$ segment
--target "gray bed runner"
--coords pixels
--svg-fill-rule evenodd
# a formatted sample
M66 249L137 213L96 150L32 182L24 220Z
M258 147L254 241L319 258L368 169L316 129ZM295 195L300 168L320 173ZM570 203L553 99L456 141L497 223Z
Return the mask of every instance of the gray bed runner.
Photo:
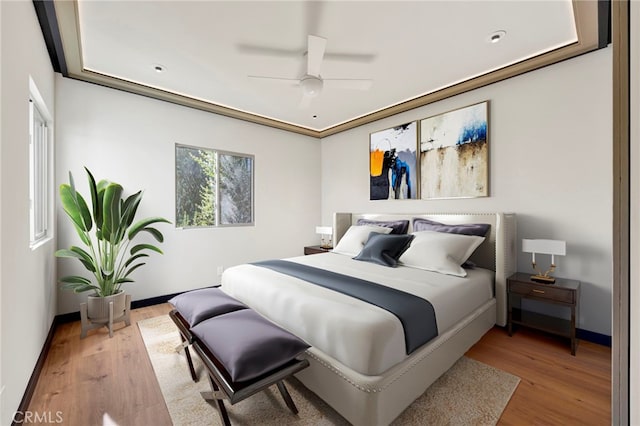
M406 353L409 354L438 335L435 313L432 304L427 300L406 292L354 277L293 262L281 260L267 260L251 264L271 269L277 272L292 276L364 301L384 309L398 317L404 329Z

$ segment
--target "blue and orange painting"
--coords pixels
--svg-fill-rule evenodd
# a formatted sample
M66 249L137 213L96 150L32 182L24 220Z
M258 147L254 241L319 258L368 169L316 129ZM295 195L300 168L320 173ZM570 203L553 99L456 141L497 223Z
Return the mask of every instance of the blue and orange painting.
M370 200L403 199L414 199L418 198L417 189L417 122L412 122L371 134L370 139Z

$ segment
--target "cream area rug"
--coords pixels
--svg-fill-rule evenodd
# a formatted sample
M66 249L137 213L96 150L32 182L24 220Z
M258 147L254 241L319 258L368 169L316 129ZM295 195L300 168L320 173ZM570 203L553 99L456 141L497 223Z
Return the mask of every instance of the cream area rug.
M394 421L393 425L495 425L520 381L518 377L463 356L450 370L441 377ZM180 342L179 332L168 315L138 321L138 325L174 425L183 426L221 425L220 419L216 409L201 397L200 392L210 390L205 371L197 355L191 351L195 367L200 379L198 383L192 382L184 353L175 351ZM295 378L284 381L299 411L297 416L293 415L285 405L275 385L234 405L224 401L233 425L348 425L347 421L314 394L308 390Z

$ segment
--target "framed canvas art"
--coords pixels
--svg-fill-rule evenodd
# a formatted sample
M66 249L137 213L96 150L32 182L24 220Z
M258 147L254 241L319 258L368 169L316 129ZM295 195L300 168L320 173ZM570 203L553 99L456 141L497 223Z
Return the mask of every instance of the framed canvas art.
M417 122L414 121L395 127L370 134L370 200L401 199L417 199Z
M420 186L422 199L488 197L488 101L480 103L424 119L420 121Z

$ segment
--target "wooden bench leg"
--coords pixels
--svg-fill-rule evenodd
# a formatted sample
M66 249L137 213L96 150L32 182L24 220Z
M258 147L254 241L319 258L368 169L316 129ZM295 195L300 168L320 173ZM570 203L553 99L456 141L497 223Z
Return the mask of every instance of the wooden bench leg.
M198 378L196 374L191 356L188 346L185 346L184 349L190 372L192 379L194 382L198 382ZM184 343L186 341L182 335L181 334L181 338Z
M210 375L208 375L209 381L213 392L201 392L202 397L206 400L215 402L223 425L226 426L232 426L224 403L223 397L220 390Z
M298 412L297 408L288 391L283 381L278 381L277 386L287 406L292 412L294 414L298 414Z

